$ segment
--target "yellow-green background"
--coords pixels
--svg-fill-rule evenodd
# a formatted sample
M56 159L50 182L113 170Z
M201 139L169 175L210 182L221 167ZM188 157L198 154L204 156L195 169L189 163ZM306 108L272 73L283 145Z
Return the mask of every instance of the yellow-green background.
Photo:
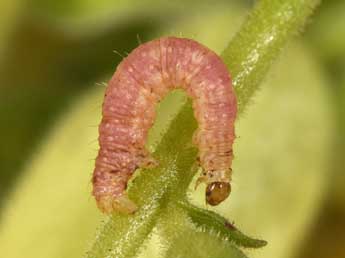
M36 258L81 257L93 240L97 228L105 218L98 211L90 194L90 177L97 148L97 125L99 121L103 90L102 82L107 81L121 58L114 50L124 55L138 45L138 41L144 41L163 35L173 35L194 38L220 53L252 6L252 1L140 0L59 0L2 0L0 4L0 237L0 256L8 258ZM331 0L323 3L300 38L289 43L283 54L273 66L260 90L236 125L238 137L235 145L234 188L231 198L215 209L231 220L246 233L268 240L268 246L259 250L244 250L249 257L281 258L286 257L328 257L345 258L345 160L345 3L340 0ZM174 93L159 106L157 123L151 133L149 146L152 151L173 114L178 110L184 97ZM153 235L141 253L142 257L159 257L159 236ZM191 191L191 200L202 205L202 188L195 192Z

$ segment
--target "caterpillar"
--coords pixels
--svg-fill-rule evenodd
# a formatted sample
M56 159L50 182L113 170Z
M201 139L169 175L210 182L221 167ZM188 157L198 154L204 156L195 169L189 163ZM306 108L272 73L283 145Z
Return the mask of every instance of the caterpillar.
M118 66L107 86L102 107L102 118L99 127L99 142L100 148L96 160L92 179L93 187L93 194L100 210L105 213L117 212L130 214L137 210L136 204L128 198L126 191L127 183L137 168L157 167L158 163L144 147L148 132L155 120L155 106L170 91L177 88L182 88L192 100L193 104L194 115L198 123L198 128L193 136L193 142L198 148L198 159L202 168L202 173L197 181L197 185L202 182L206 183L205 201L211 205L217 205L228 197L231 191L230 183L232 174L231 165L233 157L233 151L232 147L235 136L234 126L237 110L237 101L227 68L219 56L206 47L191 39L171 37L163 37L140 45L129 54Z

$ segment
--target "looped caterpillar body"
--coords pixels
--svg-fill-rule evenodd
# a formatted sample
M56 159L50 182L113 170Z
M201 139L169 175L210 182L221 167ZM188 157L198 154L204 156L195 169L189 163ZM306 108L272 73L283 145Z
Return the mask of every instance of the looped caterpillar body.
M204 181L207 185L206 192L206 202L212 205L216 205L226 199L230 193L231 167L233 156L232 146L235 137L234 126L237 110L236 98L231 82L229 73L225 65L217 54L195 41L189 39L170 37L165 37L142 44L131 52L118 66L106 89L102 112L103 117L99 126L99 141L100 149L97 156L93 176L93 194L101 211L108 213L115 211L126 213L133 213L137 208L134 202L129 199L126 193L127 182L138 167L151 167L158 164L144 147L150 127L153 125L155 117L155 105L170 91L177 88L182 88L193 101L194 114L198 124L198 128L193 137L193 142L198 146L200 164L203 170L197 184Z

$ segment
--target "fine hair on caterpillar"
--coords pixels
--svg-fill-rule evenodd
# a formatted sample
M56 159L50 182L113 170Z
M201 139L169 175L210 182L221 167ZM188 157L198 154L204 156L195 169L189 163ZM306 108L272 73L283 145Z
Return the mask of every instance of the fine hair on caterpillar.
M208 204L217 205L223 201L229 196L231 189L230 183L232 174L231 167L233 156L232 144L235 138L234 124L237 112L237 105L236 98L228 70L219 56L209 49L194 40L174 37L163 37L140 45L121 61L106 88L102 111L102 118L99 128L99 149L92 180L93 184L93 194L101 211L105 213L117 212L128 213L133 213L137 208L136 204L128 198L126 191L127 183L137 168L155 167L157 163L145 148L148 132L155 120L155 106L171 91L178 88L183 89L193 102L194 115L198 123L198 127L193 137L193 142L198 148L198 158L202 172L196 183L206 183L205 199Z

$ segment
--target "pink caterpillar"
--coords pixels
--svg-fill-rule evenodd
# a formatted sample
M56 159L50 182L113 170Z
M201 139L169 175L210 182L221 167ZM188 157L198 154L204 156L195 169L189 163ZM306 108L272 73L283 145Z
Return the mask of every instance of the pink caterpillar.
M177 88L182 88L193 101L194 114L199 126L194 135L193 141L198 146L200 163L203 170L197 184L204 181L207 185L206 192L206 202L212 205L216 205L226 199L230 193L231 167L233 156L232 145L235 137L234 128L234 123L237 111L236 99L227 68L218 55L195 41L189 39L170 37L165 37L142 44L130 53L118 66L106 89L102 112L103 116L99 128L99 140L100 148L96 161L93 177L93 194L101 211L108 213L115 211L126 213L133 213L137 208L134 202L129 199L125 191L129 180L136 169L140 167L151 167L158 164L144 147L148 132L155 120L155 105L170 91Z

